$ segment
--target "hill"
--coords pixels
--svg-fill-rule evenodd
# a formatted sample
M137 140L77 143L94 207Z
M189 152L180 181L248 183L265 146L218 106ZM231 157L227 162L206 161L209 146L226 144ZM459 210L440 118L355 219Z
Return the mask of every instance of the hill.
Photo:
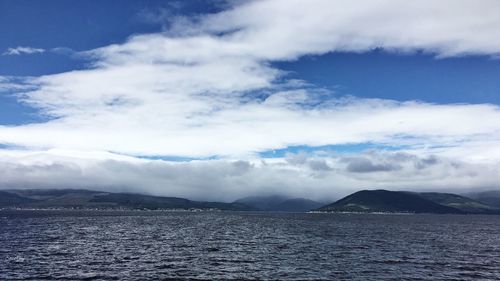
M0 191L0 207L2 207L14 205L26 204L34 202L35 200L28 198L20 196L16 194L4 191Z
M426 192L417 194L426 199L442 205L458 209L466 213L479 213L483 214L490 213L499 213L498 209L489 205L467 197L455 194L430 192Z
M495 202L495 195L500 193L490 192L475 195L482 200L474 199L459 195L447 193L427 192L423 193L400 191L374 190L365 190L357 192L326 206L318 202L302 198L289 198L281 196L259 196L242 198L232 203L194 201L183 198L155 196L129 193L116 193L87 190L59 189L30 189L28 190L8 190L0 191L0 208L69 208L92 209L146 209L150 210L167 209L212 209L238 211L265 211L304 212L315 210L330 212L395 212L418 213L459 214L500 214L500 208L487 204L486 199Z
M465 212L455 208L439 204L424 198L417 193L381 190L361 190L363 191L356 192L333 203L317 209L320 211L333 212L364 212L368 213L373 212L393 212L416 213L427 213L450 214L461 214Z
M474 199L484 204L486 204L500 209L500 191L494 190L491 191L486 191L474 193L467 194L468 196L469 197Z
M255 210L251 207L241 203L232 203L210 202L194 201L182 198L154 196L128 193L114 193L86 190L74 190L70 189L54 190L44 190L32 189L30 190L14 190L2 191L0 194L0 207L39 208L80 208L117 209L121 208L130 209L147 209L151 210L164 209L217 209L222 210L245 211Z

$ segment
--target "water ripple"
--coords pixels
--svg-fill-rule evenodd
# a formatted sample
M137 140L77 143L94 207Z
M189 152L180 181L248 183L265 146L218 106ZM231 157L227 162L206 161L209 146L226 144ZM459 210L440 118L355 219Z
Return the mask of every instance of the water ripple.
M500 216L419 215L407 216L393 215L301 214L210 212L191 213L187 212L61 211L30 212L26 211L0 211L0 280L208 280L212 279L237 280L474 280L500 280Z

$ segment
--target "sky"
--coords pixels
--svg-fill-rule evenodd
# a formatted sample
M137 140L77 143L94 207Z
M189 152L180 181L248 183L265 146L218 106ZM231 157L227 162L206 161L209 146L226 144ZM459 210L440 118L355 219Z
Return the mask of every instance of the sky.
M325 201L335 199L361 189L420 190L459 192L499 189L500 172L500 2L493 0L450 0L434 1L368 0L342 1L320 0L194 1L145 1L133 0L74 1L52 0L43 1L0 0L0 188L79 188L143 193L203 200L231 201L245 196L277 194Z

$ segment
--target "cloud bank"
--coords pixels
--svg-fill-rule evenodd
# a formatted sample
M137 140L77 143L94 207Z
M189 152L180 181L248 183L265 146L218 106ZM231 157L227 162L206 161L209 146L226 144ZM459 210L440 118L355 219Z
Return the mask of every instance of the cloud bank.
M489 186L490 169L496 171L500 157L500 111L498 106L487 104L433 104L416 101L399 102L387 100L341 97L303 81L288 79L286 72L272 66L272 62L297 59L306 55L319 55L331 52L364 52L379 48L392 52L427 52L439 57L474 55L497 56L500 52L500 3L496 1L336 1L298 1L271 0L245 2L220 13L174 20L165 32L132 36L125 42L82 52L92 63L88 69L24 79L18 84L9 77L0 78L0 88L16 91L20 101L39 110L50 121L16 126L0 125L0 144L28 149L26 153L52 159L51 155L38 152L56 149L81 152L55 164L38 166L29 161L19 166L14 158L1 158L5 166L3 186L22 185L21 177L31 185L77 184L88 183L88 174L82 175L82 164L96 174L92 186L139 187L154 193L195 196L218 191L229 194L242 194L270 190L270 186L281 186L290 193L331 195L337 186L340 190L364 187L412 187ZM285 159L264 165L258 152L296 145L317 146L368 142L391 147L403 147L411 160L395 160L389 156L361 155L308 160L299 166ZM134 156L170 156L219 159L185 163L151 162L136 164ZM79 162L88 151L100 151L112 159ZM115 169L125 171L132 176L126 185ZM439 164L426 166L424 159L440 159ZM117 154L128 154L131 158L113 159ZM173 180L167 176L173 173L181 175ZM481 170L484 164L491 168ZM419 170L418 165L427 167Z
M185 197L201 200L220 200L229 202L242 197L259 194L264 195L280 194L295 197L304 197L323 201L333 200L361 188L378 188L419 191L440 190L452 192L463 192L475 188L487 189L495 187L500 179L500 167L478 163L474 164L438 156L419 156L405 152L382 152L368 151L355 156L331 155L327 157L317 157L297 154L289 155L285 158L233 160L229 159L182 162L170 162L158 160L148 160L96 152L80 155L76 151L50 150L41 152L11 151L0 151L1 187L7 188L81 188L123 192L138 192L152 194Z

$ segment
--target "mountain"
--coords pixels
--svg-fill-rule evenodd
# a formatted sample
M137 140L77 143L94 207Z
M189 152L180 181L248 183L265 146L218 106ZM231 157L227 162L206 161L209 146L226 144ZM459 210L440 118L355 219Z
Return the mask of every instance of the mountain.
M433 202L446 206L458 209L466 213L499 213L498 209L494 207L489 205L467 197L455 194L430 192L423 193L417 193L422 197Z
M35 200L29 198L23 197L13 193L2 191L0 191L0 207L12 206L13 205L26 204L34 202Z
M263 211L272 209L274 205L275 206L282 203L288 199L287 197L276 195L272 195L274 196L254 196L242 198L235 201L234 203L240 203L245 204L259 210Z
M91 200L97 196L107 194L109 193L89 190L67 189L28 189L26 190L6 190L10 193L31 200L28 204L22 204L32 207L39 207L41 208L50 207L99 207L107 204L92 203Z
M307 199L301 198L292 198L294 199L289 199L282 202L276 205L270 210L274 211L295 212L304 212L312 210L320 207L324 205L324 204L319 202Z
M118 193L110 193L112 194L101 195L97 196L90 201L94 203L104 203L111 202L118 205L133 208L158 209L217 209L222 210L245 211L254 210L249 206L244 204L238 203L205 202L199 201L192 201L184 198L168 197L160 197L136 194Z
M232 203L210 202L194 201L182 198L153 196L147 195L127 193L115 193L85 190L73 190L69 189L53 190L44 190L32 189L30 190L10 190L0 192L0 207L42 208L85 208L116 209L120 208L131 209L148 209L152 210L161 209L217 209L222 210L245 211L255 210L251 207L241 203Z
M325 206L318 209L319 211L334 212L364 212L368 213L373 212L396 212L419 213L458 214L466 213L456 208L439 204L425 198L416 193L396 191L378 190L362 190L345 197L331 204Z
M500 208L492 204L500 199L500 192L488 192L476 193L474 199L459 195L447 193L427 192L422 193L401 191L373 190L365 190L357 192L326 206L318 202L302 198L289 198L281 196L259 196L243 198L231 203L194 201L182 198L156 196L128 193L116 193L87 190L61 189L31 189L27 190L8 190L0 191L0 208L18 207L23 208L56 208L109 209L147 209L151 210L164 209L211 209L241 211L267 211L304 212L312 210L331 212L392 212L454 214L500 214Z
M480 192L467 194L469 197L474 199L484 204L486 204L500 209L500 191L482 191L484 192Z
M301 198L286 198L288 197L273 195L275 196L255 196L242 198L234 202L239 203L247 205L261 211L271 211L294 212L304 212L312 210L320 207L325 204L319 202L307 199Z

